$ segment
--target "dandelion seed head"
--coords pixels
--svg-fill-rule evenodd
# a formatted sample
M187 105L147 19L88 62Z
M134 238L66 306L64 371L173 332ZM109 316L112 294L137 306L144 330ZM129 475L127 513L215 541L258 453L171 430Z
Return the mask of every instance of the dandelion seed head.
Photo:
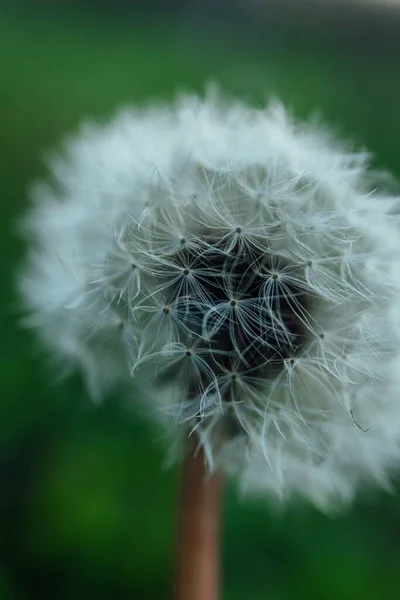
M182 95L171 105L124 110L106 125L86 124L50 161L51 182L31 188L34 205L26 219L24 231L30 242L30 257L18 283L28 311L26 323L36 329L43 342L63 364L83 371L91 394L98 399L112 387L123 383L129 395L134 379L145 391L152 414L178 436L197 435L211 469L222 468L236 476L245 492L274 496L284 502L300 495L326 510L351 501L362 484L374 482L388 488L391 471L400 461L400 403L397 398L400 379L400 249L398 200L384 191L384 176L369 173L366 153L352 152L321 127L311 123L296 123L278 102L258 110L212 91L204 99Z

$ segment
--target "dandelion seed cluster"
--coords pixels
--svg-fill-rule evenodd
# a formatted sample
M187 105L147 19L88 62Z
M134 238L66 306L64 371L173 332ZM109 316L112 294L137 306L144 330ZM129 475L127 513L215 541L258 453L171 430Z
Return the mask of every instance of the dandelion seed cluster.
M353 153L316 123L295 123L277 102L261 110L210 92L204 99L182 95L171 105L121 111L108 125L87 124L49 161L52 180L33 187L34 204L24 228L32 243L29 263L19 282L29 313L28 320L63 366L80 366L95 398L111 386L136 379L146 391L148 405L177 435L197 435L212 470L217 466L237 475L244 491L277 496L281 501L302 495L325 510L351 500L361 483L374 481L388 487L388 476L400 459L400 241L396 198L379 191L385 177L369 174L366 153Z

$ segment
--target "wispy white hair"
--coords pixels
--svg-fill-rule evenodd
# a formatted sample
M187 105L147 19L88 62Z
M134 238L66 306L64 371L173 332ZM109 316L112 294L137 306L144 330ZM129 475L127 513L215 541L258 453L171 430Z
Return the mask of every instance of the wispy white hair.
M352 151L315 123L295 123L278 102L258 110L210 91L204 99L182 95L172 104L124 110L106 125L85 124L77 135L66 140L62 152L50 159L51 181L33 187L34 205L24 224L31 243L28 263L19 283L29 314L28 322L63 365L82 368L92 397L98 398L108 387L138 379L154 412L178 435L197 435L211 468L220 467L237 475L245 491L270 494L284 501L300 494L325 510L351 500L362 482L389 486L388 474L400 462L400 237L396 198L382 191L385 177L368 172L366 153Z

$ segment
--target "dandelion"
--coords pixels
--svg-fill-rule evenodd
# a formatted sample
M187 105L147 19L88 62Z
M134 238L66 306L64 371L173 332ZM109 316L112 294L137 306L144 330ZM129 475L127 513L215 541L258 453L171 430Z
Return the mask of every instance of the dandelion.
M382 191L386 177L369 172L367 153L351 151L316 123L295 123L278 102L259 110L210 91L204 99L182 95L171 105L121 111L108 125L85 124L79 134L67 140L61 153L50 158L51 182L33 187L34 206L26 220L26 231L31 240L31 255L19 285L30 315L28 321L62 363L81 369L95 398L122 381L129 391L133 377L146 391L146 406L180 439L190 438L204 458L208 472L223 471L236 476L243 491L278 498L282 503L300 495L326 511L351 501L362 483L373 483L388 488L390 472L400 460L400 268L400 241L398 199Z

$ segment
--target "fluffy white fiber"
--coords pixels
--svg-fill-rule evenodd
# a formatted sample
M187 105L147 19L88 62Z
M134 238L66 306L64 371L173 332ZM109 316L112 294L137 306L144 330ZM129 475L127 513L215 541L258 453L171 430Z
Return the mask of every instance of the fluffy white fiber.
M60 364L82 369L92 395L97 398L112 385L138 380L157 419L161 416L171 430L198 435L212 469L218 465L237 475L245 491L270 494L284 500L300 494L325 510L351 500L362 482L388 486L388 475L400 461L400 237L397 199L380 190L384 177L375 184L366 167L367 155L352 152L315 123L295 123L277 102L260 111L212 92L204 99L182 95L172 104L124 110L106 125L85 124L77 135L66 140L62 152L50 160L51 181L33 187L34 206L27 217L25 231L30 240L30 258L19 283L32 325Z

